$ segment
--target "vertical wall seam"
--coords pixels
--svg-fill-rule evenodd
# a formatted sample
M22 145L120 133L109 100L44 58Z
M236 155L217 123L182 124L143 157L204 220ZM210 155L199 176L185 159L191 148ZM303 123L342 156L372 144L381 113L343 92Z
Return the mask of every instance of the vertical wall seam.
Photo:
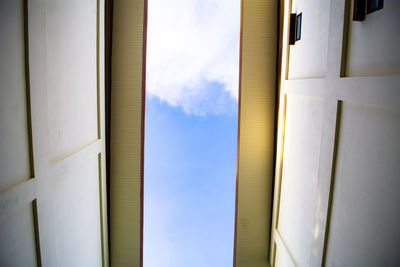
M332 207L333 195L333 189L335 181L336 167L336 159L339 140L340 136L339 135L340 126L341 122L342 106L342 101L338 99L337 106L336 117L335 134L333 154L332 161L331 176L329 189L328 208L327 207L326 221L324 237L322 256L321 266L325 266L326 255L329 236L330 224L331 211Z
M31 109L31 104L30 81L30 75L29 52L29 29L28 4L28 0L23 0L23 16L24 30L23 28L24 36L24 56L25 62L24 67L25 65L25 83L26 97L27 117L28 139L29 152L30 174L30 178L34 178L35 176L34 160L33 149L32 126Z

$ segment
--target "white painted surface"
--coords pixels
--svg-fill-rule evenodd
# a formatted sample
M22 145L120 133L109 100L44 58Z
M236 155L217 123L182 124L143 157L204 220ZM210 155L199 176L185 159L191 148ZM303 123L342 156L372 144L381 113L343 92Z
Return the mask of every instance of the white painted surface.
M297 14L302 13L301 39L289 47L289 56L288 79L311 78L324 77L326 73L327 54L328 48L327 46L329 30L329 12L330 0L292 0L292 7L291 12Z
M400 210L399 178L400 168L400 143L398 139L400 135L400 109L393 109L380 106L355 104L350 102L343 105L340 127L339 131L340 135L338 147L335 180L334 185L329 237L328 241L326 266L400 266L400 255L398 251L398 243L400 239L400 230L399 226Z
M346 76L367 76L390 75L400 75L400 54L398 49L400 41L399 27L400 23L400 2L397 0L385 0L383 9L374 12L367 15L365 20L361 22L352 22L352 16L349 17L349 30L347 66L346 71ZM352 8L349 13L352 14Z
M0 125L1 134L0 193L0 266L6 266L108 266L106 209L104 135L104 61L103 57L104 27L104 2L100 0L71 1L29 0L24 12L23 1L1 0L0 5L0 30L2 41L0 45L0 57L7 60L0 63L0 102L1 106ZM31 172L29 143L30 133L32 138L33 170ZM25 67L29 64L29 86L25 87ZM27 130L30 122L32 129L31 133ZM24 29L24 19L28 26ZM25 41L29 49L24 48ZM29 34L24 36L24 30Z
M35 233L33 215L33 209L32 204L28 204L17 210L10 212L6 218L0 221L1 225L0 236L0 242L1 246L0 253L0 266L37 266L37 260L35 238Z
M30 167L29 141L28 124L28 112L26 104L27 97L26 92L27 92L25 80L25 62L23 22L23 6L22 1L0 1L0 49L1 53L0 76L0 171L0 193L17 184L30 178L31 174Z
M303 75L294 80L290 73L291 69L302 68L307 71L321 62L317 48L313 57L305 50L308 60L293 68L292 47L288 47L288 18L292 9L290 1L285 1L284 37L282 70L289 69L288 80L283 72L281 79L281 88L275 189L270 261L278 266L398 266L400 262L398 247L400 236L398 222L400 218L399 175L400 146L398 140L400 133L400 79L397 62L399 57L396 40L400 37L395 33L400 25L398 16L394 16L400 5L397 1L385 1L383 9L367 16L364 22L353 22L351 18L353 1L335 0L324 11L320 5L315 11L329 17L328 29L326 66L324 75L316 79L310 75ZM304 21L307 14L303 13L303 32L309 30L318 33L326 30L323 23L310 26ZM321 99L317 115L310 112L317 106L310 99ZM296 9L301 11L301 6L309 3L293 1ZM292 100L308 98L308 103L299 101ZM308 48L313 49L314 42ZM290 60L285 56L290 54Z
M96 0L76 1L50 1L46 8L46 43L47 47L46 54L46 62L47 66L46 79L48 91L48 106L50 147L52 160L56 160L73 152L97 139L97 93L96 44Z
M53 189L56 244L59 266L101 266L101 235L100 214L99 191L99 170L97 156L86 162L80 162L76 169L72 172L54 178L56 182Z
M285 255L285 250L283 249L279 249L281 248L277 246L276 249L275 267L276 266L294 267L295 267L294 263L291 261L288 255Z
M309 266L311 242L313 238L313 217L315 205L318 177L318 165L322 124L323 101L319 98L313 98L298 96L288 96L287 101L285 146L280 201L278 227L280 233L297 262L301 266Z

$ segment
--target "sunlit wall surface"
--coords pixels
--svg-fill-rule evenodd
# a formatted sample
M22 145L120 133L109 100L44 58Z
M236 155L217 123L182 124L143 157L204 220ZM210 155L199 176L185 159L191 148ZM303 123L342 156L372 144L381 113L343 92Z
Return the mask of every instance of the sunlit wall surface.
M237 128L240 12L240 1L224 0L196 0L192 1L176 0L171 1L149 0L148 28L147 76L144 187L144 266L175 266L232 266L234 231Z

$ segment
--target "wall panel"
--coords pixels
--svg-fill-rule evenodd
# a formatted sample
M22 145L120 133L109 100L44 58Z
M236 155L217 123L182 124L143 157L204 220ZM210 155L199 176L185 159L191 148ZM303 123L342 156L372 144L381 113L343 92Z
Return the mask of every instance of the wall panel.
M288 95L287 99L285 141L281 187L278 220L278 229L289 250L293 255L297 263L301 266L309 266L310 255L314 229L314 222L313 218L317 194L318 172L323 109L323 100L319 98L294 96Z
M383 9L367 15L365 20L361 22L356 21L352 21L353 1L351 1L349 14L346 24L348 28L347 45L345 44L343 52L347 57L345 63L345 76L369 76L396 75L400 75L400 54L398 51L398 45L400 42L400 36L398 33L398 25L400 25L400 3L396 0L385 0Z
M400 186L399 173L400 146L397 139L400 133L398 50L399 1L385 0L383 9L367 15L363 22L352 21L353 0L320 1L311 5L312 1L285 0L284 5L283 48L282 70L289 70L289 80L283 72L281 78L279 118L277 141L276 175L277 179L274 195L274 221L271 244L281 244L276 251L270 250L270 261L276 265L286 265L283 255L289 255L295 266L399 266L397 243L400 239L398 223L400 215L398 190ZM302 40L292 46L287 45L290 12L303 12ZM316 67L323 76L318 79L314 75L291 76L291 70L310 73L310 66ZM306 44L307 32L321 36L302 50L301 43ZM293 95L309 100L301 105L299 101L293 101ZM317 67L316 63L326 59L325 69ZM322 99L317 110L311 99ZM321 54L318 45L326 47L326 55ZM303 60L297 60L294 51L304 56ZM303 116L313 108L315 115ZM317 128L315 120L313 116L321 120ZM321 34L328 34L326 39ZM305 20L311 17L311 22Z
M80 162L75 171L64 174L60 177L54 177L55 181L53 194L54 202L54 211L57 257L60 266L102 266L100 211L99 194L99 180L100 182L98 159L95 157L86 162Z
M39 248L37 246L36 241L37 237L35 231L35 212L34 205L32 202L19 209L14 210L7 215L7 217L1 220L0 235L0 266L37 266L40 261L40 255L38 255Z
M49 119L51 160L57 161L94 141L98 138L98 110L97 103L98 99L97 68L97 11L97 4L95 0L85 1L73 0L75 1L53 1L48 3L46 7L46 24L47 38L46 42L47 78L48 115Z
M25 45L24 26L24 16L23 1L2 1L0 4L0 34L1 38L0 47L1 62L0 67L0 164L1 175L0 182L0 193L33 176L32 167L32 163L29 125L30 121L29 111L29 85L26 78Z
M103 38L104 0L76 0L72 1L56 0L1 0L0 5L0 165L0 266L108 266L107 221L105 191L104 137Z
M289 50L288 79L294 79L315 78L324 77L326 73L327 56L328 48L329 22L329 12L330 0L292 0L291 13L302 14L301 39L293 45L283 44L289 46Z
M400 143L398 139L400 135L400 110L377 105L369 105L344 102L342 110L334 181L329 235L327 246L326 266L398 266L400 262L400 256L398 252L398 242L400 238L399 220L400 216L400 196L398 192L400 185L399 175L400 167L398 160L400 156Z
M274 266L281 267L294 267L296 266L291 260L289 256L285 253L285 249L280 248L280 246L275 245L275 261Z

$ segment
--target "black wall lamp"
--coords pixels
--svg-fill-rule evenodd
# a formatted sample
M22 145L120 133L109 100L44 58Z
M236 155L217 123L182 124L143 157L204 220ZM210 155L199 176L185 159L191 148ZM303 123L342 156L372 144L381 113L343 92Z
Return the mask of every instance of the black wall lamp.
M296 14L292 13L290 16L290 26L289 39L289 43L290 45L294 45L297 40L298 42L301 38L302 17L302 13L298 14Z
M366 15L379 10L383 8L383 6L384 0L354 0L353 17L353 21L361 21L365 20Z

